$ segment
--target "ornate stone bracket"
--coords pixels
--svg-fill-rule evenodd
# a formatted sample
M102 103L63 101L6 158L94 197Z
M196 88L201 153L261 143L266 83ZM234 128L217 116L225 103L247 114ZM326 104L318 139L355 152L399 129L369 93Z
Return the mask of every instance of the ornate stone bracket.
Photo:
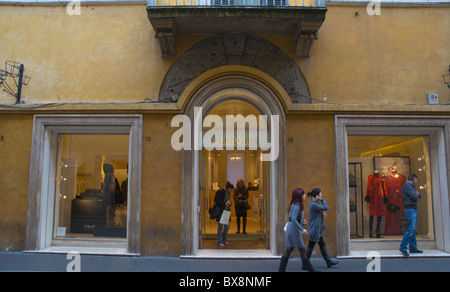
M313 40L317 40L317 33L312 32L308 32L304 33L302 31L296 38L296 53L297 57L308 58L311 56L309 54L310 52Z
M308 19L304 18L304 19L299 20L297 27L293 34L293 37L296 44L296 53L297 57L308 58L310 57L310 52L313 41L318 39L318 35L317 33L323 22L323 19L317 18L312 18Z
M155 38L159 40L160 45L161 49L161 54L163 58L172 58L176 57L176 47L177 29L176 24L174 18L156 18L151 20L153 26L155 31Z

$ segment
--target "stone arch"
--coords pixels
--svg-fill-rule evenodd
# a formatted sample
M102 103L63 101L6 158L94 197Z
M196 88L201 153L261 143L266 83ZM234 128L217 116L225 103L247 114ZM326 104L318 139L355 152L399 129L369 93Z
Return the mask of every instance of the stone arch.
M253 35L235 34L218 34L203 40L194 45L186 51L176 60L167 73L162 83L158 98L159 102L177 102L182 93L191 82L201 74L215 68L230 65L241 65L255 68L264 72L276 80L284 89L291 99L292 103L311 103L309 88L306 79L298 66L287 54L274 44L262 38Z

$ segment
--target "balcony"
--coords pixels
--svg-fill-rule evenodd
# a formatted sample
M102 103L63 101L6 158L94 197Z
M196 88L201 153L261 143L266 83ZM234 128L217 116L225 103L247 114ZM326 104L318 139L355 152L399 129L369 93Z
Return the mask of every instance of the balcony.
M309 57L310 48L313 40L317 39L319 29L325 19L325 15L327 10L325 0L148 0L147 7L148 17L155 31L155 36L159 40L163 57L168 58L175 57L175 51L177 36L185 34L215 34L219 33L256 34L291 35L296 45L296 56L305 58Z

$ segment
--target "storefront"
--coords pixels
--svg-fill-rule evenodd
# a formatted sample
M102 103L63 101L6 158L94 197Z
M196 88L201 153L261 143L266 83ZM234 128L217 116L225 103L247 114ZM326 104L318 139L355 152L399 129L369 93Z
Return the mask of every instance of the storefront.
M142 153L146 143L142 137L142 115L40 115L34 115L34 130L31 160L30 182L26 250L63 251L68 247L77 248L93 247L125 254L140 254L143 242L140 238L142 216L141 212L142 168ZM321 182L328 201L337 214L334 220L331 208L325 233L329 246L335 246L337 256L348 256L358 251L383 250L398 250L405 227L405 218L401 201L401 188L410 173L416 173L419 180L416 188L422 195L418 211L418 245L425 250L449 251L448 155L449 119L444 116L335 115L335 134L336 166L335 197L329 191L329 185ZM297 138L287 137L287 153L281 143L280 154L276 161L266 162L261 161L261 150L250 150L247 143L242 150L226 150L226 140L222 150L204 148L199 151L182 151L182 163L180 168L186 171L182 176L183 195L173 194L181 200L181 242L187 242L181 255L195 255L203 250L217 250L217 222L208 218L208 210L212 205L219 183L243 177L246 182L256 181L261 185L251 190L251 209L248 214L247 234L236 235L236 217L233 213L230 231L230 244L226 249L237 253L242 250L267 251L274 255L280 254L284 246L281 230L285 220L288 196L278 196L277 188L283 188L287 185L312 186L312 182L303 183L291 178L294 174L280 175L284 169L291 169L298 164L281 158L296 156L299 147L291 148ZM204 116L229 114L256 115L261 103L241 99L225 98L211 107ZM126 193L114 193L114 204L107 198L108 167L113 168L118 190L128 189ZM381 192L382 202L377 211L372 211L374 200L369 191L377 178L381 180ZM300 127L302 123L293 124L288 118L287 128ZM323 181L323 171L311 171L312 175L322 174L318 181ZM197 186L190 186L186 181L199 182ZM233 86L240 83L231 77ZM306 157L299 157L308 165Z
M337 183L336 187L337 201L337 228L345 234L338 239L337 255L348 255L357 250L397 250L406 228L406 219L403 208L401 189L409 174L413 173L418 176L417 190L422 196L418 206L417 242L421 248L431 250L436 249L448 252L449 248L448 167L449 119L444 116L374 116L352 116L336 115L336 173Z
M81 6L81 16L67 16L65 6L0 4L0 23L8 31L20 30L29 33L24 40L13 33L1 35L0 50L4 55L22 61L32 81L23 89L22 104L13 104L10 95L0 94L0 184L4 189L0 195L5 204L0 207L0 250L19 250L44 252L87 251L132 255L173 256L197 256L206 250L238 255L244 252L278 258L285 250L285 227L293 189L302 188L307 192L319 186L330 208L323 233L330 256L350 256L357 251L398 250L406 222L399 192L409 174L416 173L419 179L416 188L423 196L419 204L418 242L422 249L450 252L450 143L449 92L441 77L448 67L448 5L436 7L383 6L383 18L366 14L366 6L333 4L314 7L270 7L266 9L228 9L227 17L205 17L200 13L222 13L221 8L148 7L146 3L121 1L120 5ZM217 241L217 222L208 217L217 189L228 181L235 185L238 178L242 178L250 191L245 234L243 229L237 234L237 219L233 206L228 246L220 247ZM426 95L431 92L438 94L440 104L428 105ZM375 182L382 198L373 199L368 191ZM232 116L234 135L226 135L227 116ZM416 41L433 36L433 47ZM74 53L68 57L64 54L70 46ZM0 70L2 80L12 77ZM47 42L40 42L41 36L49 37ZM42 22L30 32L28 27ZM223 25L228 19L233 25Z

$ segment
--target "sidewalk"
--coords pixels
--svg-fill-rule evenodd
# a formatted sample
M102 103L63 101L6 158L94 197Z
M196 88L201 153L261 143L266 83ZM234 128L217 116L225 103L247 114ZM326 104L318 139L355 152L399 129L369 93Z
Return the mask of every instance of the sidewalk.
M168 257L132 256L79 255L80 272L199 272L203 273L214 272L277 272L280 259L204 259ZM0 252L0 272L65 272L74 259L64 254L53 254L10 252ZM450 272L450 257L432 257L426 258L410 257L408 258L380 258L380 272ZM327 268L322 258L312 258L311 261L315 269L324 272L365 272L371 261L365 258L355 259L338 259L339 264L331 269ZM294 258L289 261L287 268L288 273L301 271L301 262L299 258Z

